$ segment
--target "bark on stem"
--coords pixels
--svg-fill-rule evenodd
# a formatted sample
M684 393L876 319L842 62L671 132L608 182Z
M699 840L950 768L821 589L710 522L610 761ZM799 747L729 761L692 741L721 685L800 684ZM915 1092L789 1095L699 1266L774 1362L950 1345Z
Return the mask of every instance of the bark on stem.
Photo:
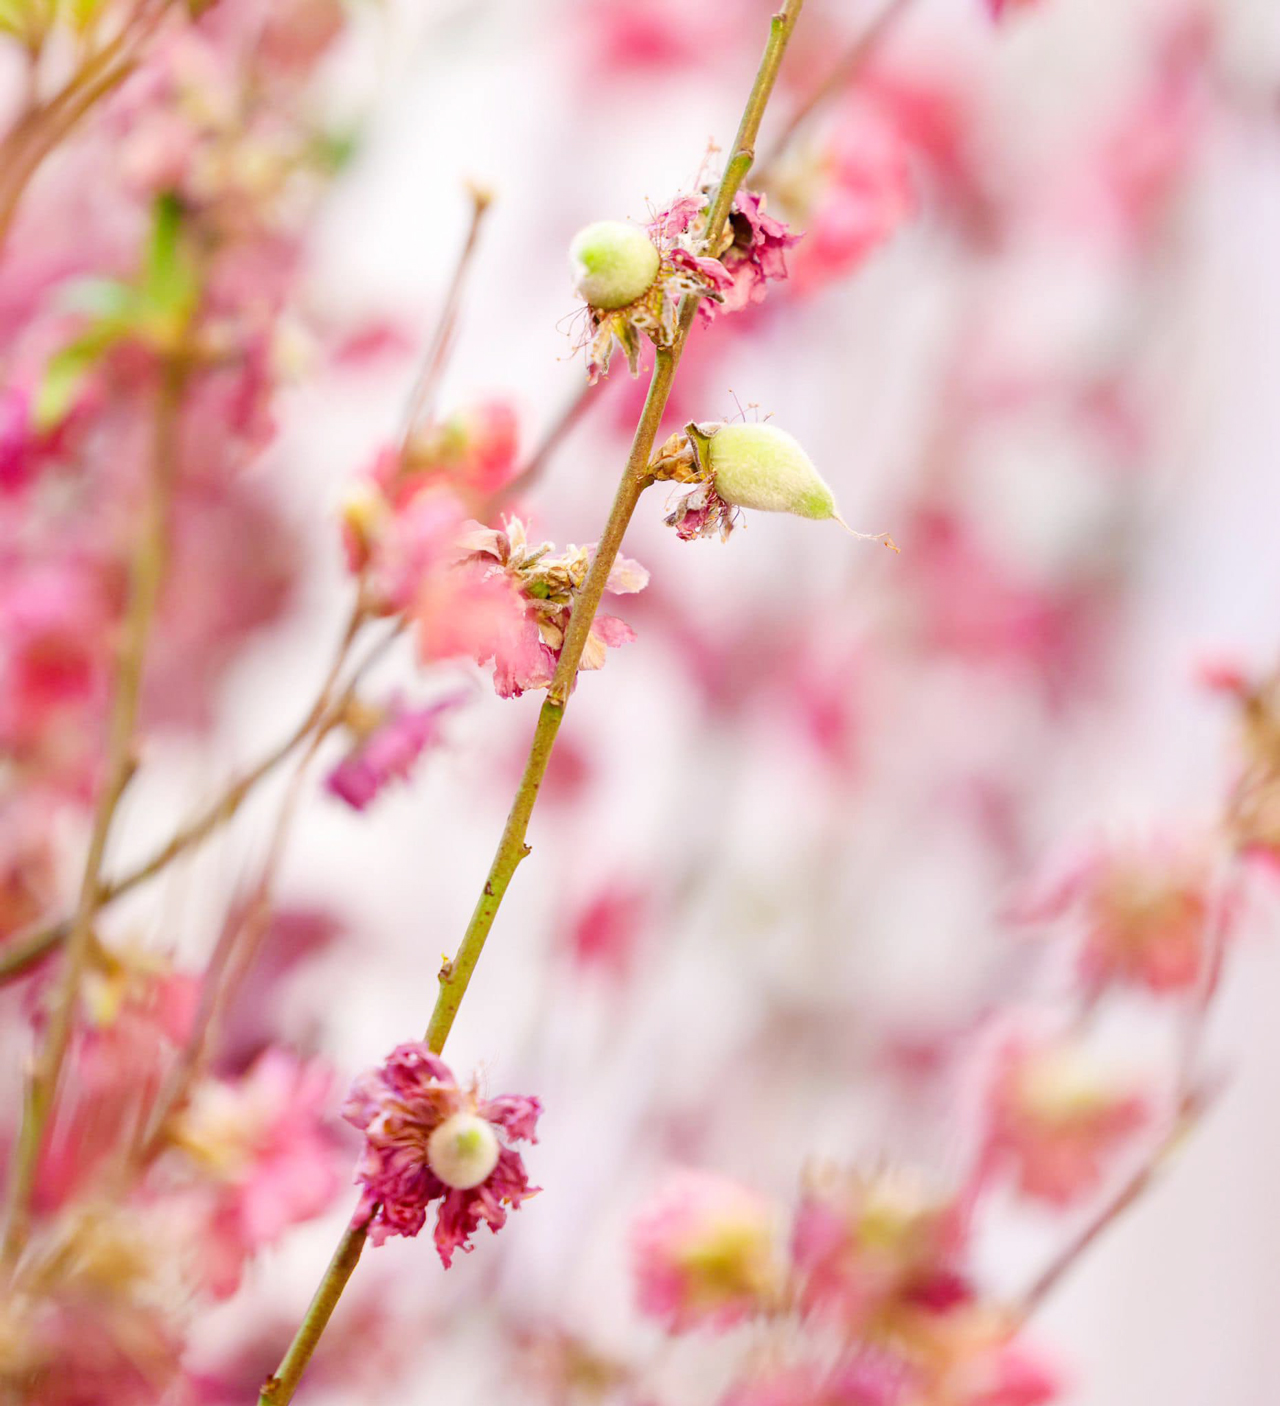
M524 838L600 600L640 495L650 482L648 465L684 343L697 310L697 299L689 297L682 303L673 345L656 351L654 371L623 475L587 577L575 601L557 668L539 716L525 769L485 884L456 955L440 972L440 989L427 1032L427 1042L434 1051L441 1052L514 871L529 850ZM757 134L787 45L802 9L803 0L787 0L772 18L768 41L736 135L733 150L709 212L706 233L707 246L714 248L725 227L736 194L751 167ZM363 1226L348 1226L279 1368L263 1385L258 1406L283 1406L289 1402L362 1252L367 1233Z
M106 769L95 812L76 911L71 921L63 967L55 990L43 1040L29 1087L10 1177L8 1214L3 1251L4 1263L12 1264L25 1244L30 1224L32 1195L46 1126L53 1106L74 1023L81 979L92 948L94 920L101 900L100 871L117 806L133 768L132 746L138 711L146 651L167 564L167 529L170 503L178 468L178 423L186 371L181 353L175 353L164 364L157 405L154 447L141 534L132 564L128 605L110 715Z

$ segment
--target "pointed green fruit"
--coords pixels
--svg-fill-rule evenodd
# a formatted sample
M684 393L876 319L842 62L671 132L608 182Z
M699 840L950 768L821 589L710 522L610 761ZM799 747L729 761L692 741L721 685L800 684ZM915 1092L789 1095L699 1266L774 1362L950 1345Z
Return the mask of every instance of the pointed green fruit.
M576 292L592 307L606 311L617 310L634 302L650 288L658 275L660 264L659 252L644 229L618 221L602 221L586 226L576 235L570 246L570 256Z
M786 512L815 520L840 519L833 493L798 442L791 435L767 423L700 425L701 432L708 436L705 450L718 495L731 505L763 511Z

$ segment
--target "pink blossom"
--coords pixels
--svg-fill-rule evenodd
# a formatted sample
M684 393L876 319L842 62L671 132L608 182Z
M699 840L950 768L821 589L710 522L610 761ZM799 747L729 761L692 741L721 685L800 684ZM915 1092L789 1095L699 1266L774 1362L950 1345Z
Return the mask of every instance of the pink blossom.
M616 881L608 884L593 896L578 913L569 927L567 944L574 960L580 968L599 968L618 978L631 970L650 904L647 892L634 885Z
M657 216L649 228L671 267L690 273L715 296L701 298L699 312L703 325L712 323L719 312L737 312L766 298L766 283L787 278L786 252L802 238L792 233L783 222L766 212L766 196L743 188L736 194L726 234L727 242L715 255L706 248L703 236L707 206L706 196L681 196Z
M447 1269L456 1250L471 1251L471 1237L483 1221L494 1233L506 1223L507 1207L516 1208L538 1189L530 1188L521 1155L508 1143L536 1139L535 1131L542 1104L535 1098L513 1095L482 1101L475 1087L460 1089L447 1065L419 1041L398 1046L383 1065L357 1078L342 1112L345 1119L364 1133L365 1143L355 1176L364 1189L354 1223L368 1225L370 1238L376 1246L392 1235L416 1236L424 1226L430 1202L439 1201L434 1237L441 1259ZM428 1146L433 1133L458 1113L472 1115L489 1124L498 1141L497 1159L486 1178L474 1186L460 1187L445 1183L432 1163Z
M35 1198L38 1209L52 1211L93 1186L103 1169L146 1124L180 1047L188 1037L196 1006L198 978L175 970L165 957L122 948L102 957L87 974L82 989L82 1006L67 1058L67 1074L42 1154ZM37 1026L45 1019L43 984L32 996L38 1001Z
M780 1285L781 1270L776 1250L774 1210L764 1198L737 1182L714 1173L685 1169L671 1175L632 1221L631 1242L639 1310L664 1322L669 1331L677 1333L704 1326L720 1331L765 1308Z
M342 1185L328 1115L331 1073L318 1063L306 1064L284 1049L272 1048L263 1053L247 1073L236 1079L210 1078L199 1084L173 1128L172 1141L202 1178L209 1193L210 1233L219 1252L217 1262L210 1261L212 1291L222 1296L237 1287L242 1261L263 1247L277 1242L286 1230L324 1212Z
M1040 896L1032 895L1014 914L1026 921L1077 920L1083 930L1078 962L1079 975L1089 993L1113 984L1138 986L1158 996L1194 988L1201 974L1216 904L1206 860L1178 844L1155 843L1094 849Z
M863 97L848 107L836 123L813 172L796 171L798 210L806 237L795 252L793 276L797 291L806 292L853 271L876 249L885 243L915 212L917 202L906 139L883 106Z
M960 1270L961 1226L955 1205L932 1194L907 1174L883 1173L873 1176L829 1173L812 1177L797 1211L791 1253L801 1283L800 1302L806 1311L836 1316L857 1333L892 1331L911 1315L945 1313L970 1301L973 1292Z
M1005 1041L996 1053L987 1106L988 1123L985 1159L990 1170L1006 1169L1023 1195L1059 1206L1071 1205L1097 1190L1124 1144L1149 1120L1148 1102L1130 1084L1097 1063L1079 1046L1062 1041L1034 1043L1016 1036Z
M386 786L397 780L406 780L423 751L440 742L440 720L463 700L459 697L451 697L420 708L408 707L398 695L371 716L360 718L354 746L330 772L325 782L329 792L357 810L364 810Z
M1061 1389L1060 1376L1049 1365L1018 1345L1007 1345L996 1349L967 1367L965 1384L958 1399L965 1406L1042 1406L1058 1397Z

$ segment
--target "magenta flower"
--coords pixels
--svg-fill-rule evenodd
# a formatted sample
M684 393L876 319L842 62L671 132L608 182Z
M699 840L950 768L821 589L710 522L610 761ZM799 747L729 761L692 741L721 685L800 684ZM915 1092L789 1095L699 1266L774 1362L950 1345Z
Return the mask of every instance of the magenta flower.
M396 780L406 780L423 751L441 740L441 718L461 701L460 697L451 697L420 708L409 707L396 695L369 720L357 719L355 745L330 772L325 783L328 791L357 810L364 810L385 787Z
M508 1207L515 1208L539 1189L530 1187L521 1155L507 1144L514 1141L534 1141L541 1104L536 1098L517 1096L480 1100L475 1087L460 1088L448 1066L421 1041L398 1045L383 1065L357 1078L342 1112L347 1121L365 1133L365 1146L355 1174L364 1191L352 1223L366 1225L375 1246L391 1235L416 1236L423 1228L431 1201L440 1201L433 1238L446 1269L456 1250L471 1251L471 1237L483 1221L495 1233L506 1221Z

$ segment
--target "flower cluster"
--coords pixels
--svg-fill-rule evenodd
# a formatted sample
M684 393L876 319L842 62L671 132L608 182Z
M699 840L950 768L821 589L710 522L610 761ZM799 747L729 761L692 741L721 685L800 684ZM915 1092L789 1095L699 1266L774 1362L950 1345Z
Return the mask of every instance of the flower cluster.
M431 1202L440 1201L433 1236L443 1264L448 1267L456 1250L471 1251L471 1237L483 1221L494 1233L504 1225L508 1213L537 1191L529 1185L522 1157L508 1142L535 1141L541 1106L536 1098L512 1096L481 1100L475 1088L459 1088L448 1066L421 1042L398 1046L383 1064L355 1081L342 1115L365 1135L365 1143L356 1174L363 1192L354 1223L367 1225L374 1245L393 1235L416 1236L423 1228Z

